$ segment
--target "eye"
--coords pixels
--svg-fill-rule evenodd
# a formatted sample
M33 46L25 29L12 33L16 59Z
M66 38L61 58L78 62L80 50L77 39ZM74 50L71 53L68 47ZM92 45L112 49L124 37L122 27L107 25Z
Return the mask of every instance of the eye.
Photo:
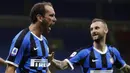
M90 31L94 30L92 29L94 28L90 28Z
M54 17L55 15L54 14L50 14L49 16Z
M94 28L96 29L96 30L100 28L98 26Z

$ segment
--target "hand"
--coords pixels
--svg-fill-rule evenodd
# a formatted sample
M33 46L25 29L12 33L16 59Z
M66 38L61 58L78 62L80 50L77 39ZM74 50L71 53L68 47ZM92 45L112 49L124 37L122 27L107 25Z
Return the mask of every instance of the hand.
M51 63L54 58L54 53L53 51L50 55L49 53L48 59L49 63L50 61Z
M122 67L123 72L126 73L130 73L130 66L128 65L126 65L123 69Z

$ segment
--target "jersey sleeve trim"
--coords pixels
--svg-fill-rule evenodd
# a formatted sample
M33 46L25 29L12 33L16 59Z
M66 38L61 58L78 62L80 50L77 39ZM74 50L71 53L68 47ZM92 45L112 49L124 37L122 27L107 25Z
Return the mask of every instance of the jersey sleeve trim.
M71 62L67 59L64 60L69 64L69 65L71 68L71 70L74 70L74 67Z
M124 68L126 65L125 63L120 69L120 70Z
M10 61L8 61L6 60L5 62L12 65L16 67L18 67L18 65L17 64Z

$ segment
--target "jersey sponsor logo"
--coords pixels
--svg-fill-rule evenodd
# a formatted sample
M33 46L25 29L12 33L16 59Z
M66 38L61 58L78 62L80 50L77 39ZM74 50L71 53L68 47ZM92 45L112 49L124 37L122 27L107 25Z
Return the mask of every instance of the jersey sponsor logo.
M78 52L73 52L70 56L70 57L74 57L77 53Z
M11 52L11 55L14 56L17 54L18 50L18 48L14 47Z
M92 59L92 62L96 62L100 60L97 59Z
M37 50L39 48L35 48L34 46L34 50Z
M30 66L33 67L48 67L48 63L49 65L48 60L49 59L31 59L31 60L30 64L31 62Z

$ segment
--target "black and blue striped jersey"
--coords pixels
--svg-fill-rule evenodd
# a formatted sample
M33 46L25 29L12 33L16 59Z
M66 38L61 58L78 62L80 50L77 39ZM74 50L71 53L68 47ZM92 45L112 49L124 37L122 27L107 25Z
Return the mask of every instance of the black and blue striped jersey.
M11 48L10 46L10 51L8 56L6 62L15 66L16 67L17 67L16 71L18 72L16 73L46 73L48 67L50 63L48 61L49 50L48 45L47 39L42 35L41 34L41 38L38 38L35 34L30 31L29 32L29 28L27 28L21 31L16 35L12 41Z
M125 61L121 58L120 54L116 48L115 47L107 46L106 47L105 51L103 52L99 51L99 50L92 46L93 47L86 48L73 52L68 59L65 59L73 70L74 69L73 65L75 64L77 65L77 64L81 66L82 70L83 73L113 73L113 68L114 64L118 69L119 67L119 69L126 65Z

